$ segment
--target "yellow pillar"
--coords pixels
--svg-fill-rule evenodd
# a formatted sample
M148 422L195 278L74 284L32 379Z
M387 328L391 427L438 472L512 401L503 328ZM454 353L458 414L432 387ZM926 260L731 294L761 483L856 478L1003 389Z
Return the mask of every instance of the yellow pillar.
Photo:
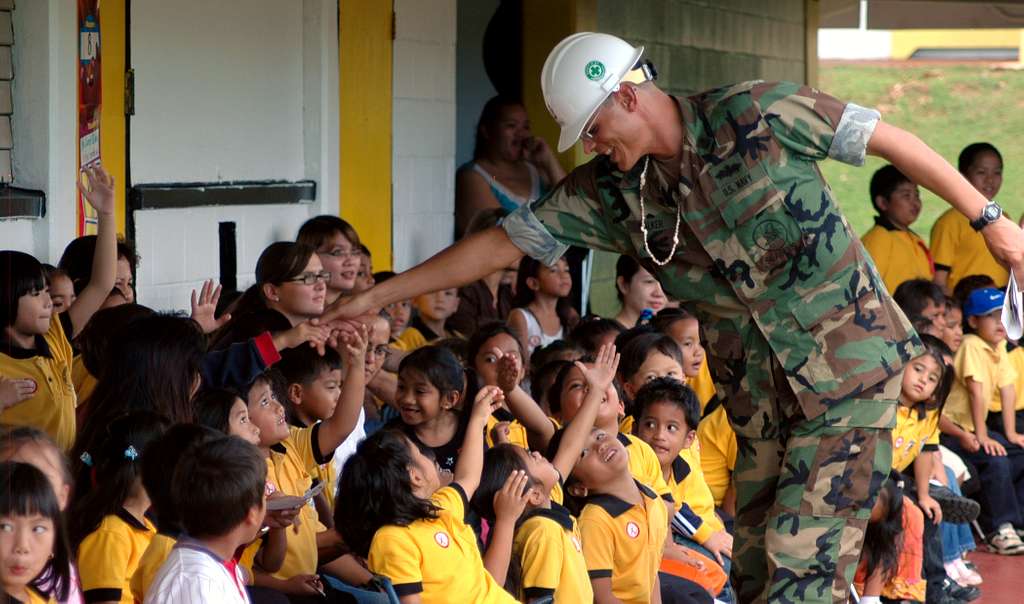
M808 86L817 87L818 83L818 30L820 26L820 0L805 0L805 82Z
M103 0L100 6L101 70L100 155L104 167L115 179L117 231L123 235L125 230L126 202L126 126L125 103L126 43L126 0Z
M339 214L354 226L363 242L372 252L375 270L390 270L393 265L392 230L392 69L393 3L388 0L339 0L339 117L340 127L339 150Z
M531 122L531 129L535 135L543 138L555 150L560 130L545 106L540 84L541 71L548 53L563 38L580 31L594 31L596 27L596 0L569 0L554 3L544 0L523 0L523 83L522 98ZM558 156L561 164L567 171L586 161L581 146L577 145L572 149Z

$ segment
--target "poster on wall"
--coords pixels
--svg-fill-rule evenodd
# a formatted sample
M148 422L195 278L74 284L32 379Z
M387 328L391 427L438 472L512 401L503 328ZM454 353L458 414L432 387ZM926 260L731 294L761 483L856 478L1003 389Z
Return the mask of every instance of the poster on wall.
M99 16L100 0L78 0L79 47L78 94L78 160L79 172L75 179L81 178L81 170L100 162L101 61ZM96 233L97 217L95 212L85 201L80 192L76 190L77 208L77 236Z

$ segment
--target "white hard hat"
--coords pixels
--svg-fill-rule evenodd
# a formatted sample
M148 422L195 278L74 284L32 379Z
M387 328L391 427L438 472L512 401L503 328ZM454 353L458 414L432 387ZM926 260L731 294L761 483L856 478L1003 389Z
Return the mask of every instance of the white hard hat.
M580 32L563 39L549 54L542 68L541 84L546 106L561 130L557 148L560 153L575 145L589 119L639 61L644 47L634 47L620 38L607 34L588 32Z

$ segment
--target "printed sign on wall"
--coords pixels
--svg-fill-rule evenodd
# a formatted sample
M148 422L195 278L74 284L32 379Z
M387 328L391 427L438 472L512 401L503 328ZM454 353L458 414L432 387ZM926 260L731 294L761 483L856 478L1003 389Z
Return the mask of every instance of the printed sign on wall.
M78 0L79 47L78 100L78 165L80 170L100 162L100 116L102 83L101 78L101 51L99 19L100 0ZM86 202L80 193L76 191L77 207L77 236L96 233L97 217L95 212ZM81 179L80 171L76 178Z

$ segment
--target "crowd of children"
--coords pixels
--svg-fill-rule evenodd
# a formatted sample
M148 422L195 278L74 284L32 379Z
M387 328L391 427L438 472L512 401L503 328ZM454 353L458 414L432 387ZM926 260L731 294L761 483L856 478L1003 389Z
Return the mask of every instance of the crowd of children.
M208 282L192 298L191 317L157 313L135 302L132 282L136 254L113 231L113 181L95 168L82 191L99 215L98 234L73 241L55 268L17 250L0 252L0 589L12 602L731 602L736 439L709 373L698 319L668 298L652 275L630 257L618 260L616 285L622 309L614 318L581 317L567 298L573 282L564 260L549 268L530 258L460 290L444 290L390 305L354 333L319 322L326 306L394 275L373 272L370 256L353 227L335 216L307 220L293 242L274 242L259 255L253 287L232 297ZM1008 341L999 318L1007 274L986 258L954 213L939 219L930 248L910 227L922 209L917 187L890 165L871 178L870 197L880 216L864 238L881 280L922 336L926 351L906 368L894 421L892 473L880 483L856 580L860 601L960 602L978 598L982 579L964 555L975 548L971 521L997 554L1024 554L1024 352ZM965 148L960 169L990 199L998 192L1001 158L993 146L980 144ZM497 223L503 212L489 210L468 226L470 231Z

